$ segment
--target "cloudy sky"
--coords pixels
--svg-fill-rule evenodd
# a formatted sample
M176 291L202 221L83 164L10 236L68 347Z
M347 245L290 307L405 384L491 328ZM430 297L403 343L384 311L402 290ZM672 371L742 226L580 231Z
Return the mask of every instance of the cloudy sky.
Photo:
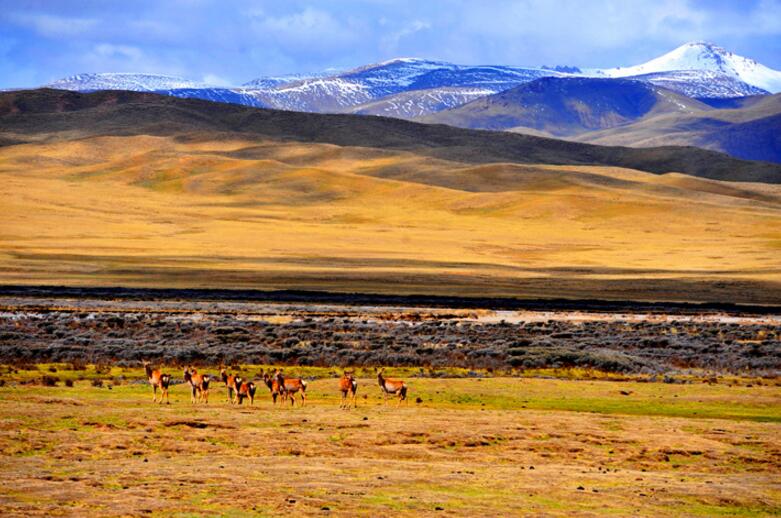
M587 67L625 66L645 61L690 40L707 40L781 70L781 0L281 0L275 1L221 0L0 0L0 88L34 86L80 72L141 72L170 74L217 84L238 84L265 75L347 68L401 56L425 57L465 64L552 65L560 64Z

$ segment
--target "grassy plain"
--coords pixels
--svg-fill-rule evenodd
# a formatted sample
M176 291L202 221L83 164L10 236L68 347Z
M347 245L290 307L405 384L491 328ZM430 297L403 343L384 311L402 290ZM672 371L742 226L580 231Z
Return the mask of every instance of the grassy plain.
M87 378L70 387L17 384L32 377L33 371L13 372L5 366L0 394L0 505L8 515L72 514L131 515L144 514L184 516L203 514L271 516L279 513L352 515L423 514L463 515L496 514L694 516L773 516L781 512L781 393L778 380L736 380L714 384L671 384L618 381L515 378L409 379L411 402L400 407L382 405L375 379L360 378L358 410L339 410L335 377L321 377L310 382L308 405L302 408L273 407L263 386L254 407L228 405L222 386L214 385L209 406L192 406L184 384L171 389L171 405L153 405L149 386L137 382L138 370L116 368L101 375L117 383L97 388ZM72 372L60 366L54 374L62 380L97 376L93 368ZM329 371L308 369L306 375L327 376ZM405 378L412 370L390 372ZM244 366L243 373L254 373L256 366ZM46 365L36 375L50 372Z
M781 186L717 182L677 174L657 175L612 167L503 164L468 165L394 150L236 138L210 139L135 136L99 137L8 146L0 151L0 200L4 209L0 232L0 283L193 287L287 288L380 293L663 300L722 301L781 304Z

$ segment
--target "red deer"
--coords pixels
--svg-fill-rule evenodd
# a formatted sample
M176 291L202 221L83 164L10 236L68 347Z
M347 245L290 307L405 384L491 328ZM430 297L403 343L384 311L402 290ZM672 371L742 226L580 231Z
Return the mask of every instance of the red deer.
M273 404L276 405L278 396L282 395L281 394L278 382L276 378L277 377L273 377L267 373L263 373L263 379L265 383L268 387L270 391L273 400Z
M159 404L160 402L162 404L164 397L168 405L170 403L168 391L171 379L170 375L162 373L161 370L157 369L153 370L150 365L150 363L145 361L143 363L148 380L153 389L153 402L157 402L157 390L160 389L161 393Z
M296 394L300 394L301 398L301 406L305 406L307 382L300 378L285 378L281 370L277 370L273 377L265 376L266 382L270 389L276 404L277 394L281 396L283 400L289 397L291 401L291 405L295 406L295 398Z
M236 377L235 380L236 394L237 402L240 406L245 398L249 398L250 405L254 405L254 399L256 391L256 387L253 381L245 381L240 377Z
M340 407L341 408L349 409L350 405L348 398L349 393L354 408L357 408L356 396L357 390L357 382L354 377L353 371L345 371L339 382L339 386L342 396Z
M231 374L230 375L226 373L225 369L221 369L220 375L227 389L228 401L233 404L236 402L234 396L237 389L236 376Z
M208 391L211 378L209 374L198 374L194 368L189 367L184 369L184 381L190 384L191 388L191 403L201 402L208 403Z
M398 395L398 404L400 405L401 401L406 400L407 394L407 386L405 382L401 380L387 379L383 377L384 368L380 368L377 375L379 385L382 391L386 405L389 394Z

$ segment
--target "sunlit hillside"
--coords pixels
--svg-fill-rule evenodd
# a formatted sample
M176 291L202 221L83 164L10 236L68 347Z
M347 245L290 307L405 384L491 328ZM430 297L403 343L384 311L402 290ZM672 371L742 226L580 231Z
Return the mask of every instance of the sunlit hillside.
M203 133L180 137L140 136L93 137L0 147L0 197L4 211L0 237L0 282L27 284L288 288L346 291L542 297L578 297L781 303L781 185L720 182L676 174L658 175L614 167L455 163L406 151L250 138L236 134L216 135Z

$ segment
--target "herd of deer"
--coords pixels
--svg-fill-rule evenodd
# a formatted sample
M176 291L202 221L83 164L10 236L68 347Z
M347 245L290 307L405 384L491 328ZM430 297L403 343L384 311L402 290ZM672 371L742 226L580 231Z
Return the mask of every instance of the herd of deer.
M300 378L285 377L279 368L272 374L261 371L261 379L268 387L274 404L288 399L294 407L297 395L299 395L301 406L305 405L307 382ZM228 373L222 368L219 375L227 390L227 399L233 404L241 404L246 399L253 405L257 386L253 381ZM192 403L208 403L209 389L212 378L209 374L201 374L191 367L185 367L184 372L184 382L190 385ZM153 389L153 402L162 403L164 399L169 404L168 390L172 379L170 375L163 372L159 369L153 369L149 362L144 362L147 378ZM389 396L393 395L398 397L398 404L407 399L407 386L404 381L384 378L382 368L377 371L377 379L386 404ZM358 384L352 371L345 371L339 381L339 390L342 394L340 408L357 407L356 397ZM158 401L158 388L161 396Z

